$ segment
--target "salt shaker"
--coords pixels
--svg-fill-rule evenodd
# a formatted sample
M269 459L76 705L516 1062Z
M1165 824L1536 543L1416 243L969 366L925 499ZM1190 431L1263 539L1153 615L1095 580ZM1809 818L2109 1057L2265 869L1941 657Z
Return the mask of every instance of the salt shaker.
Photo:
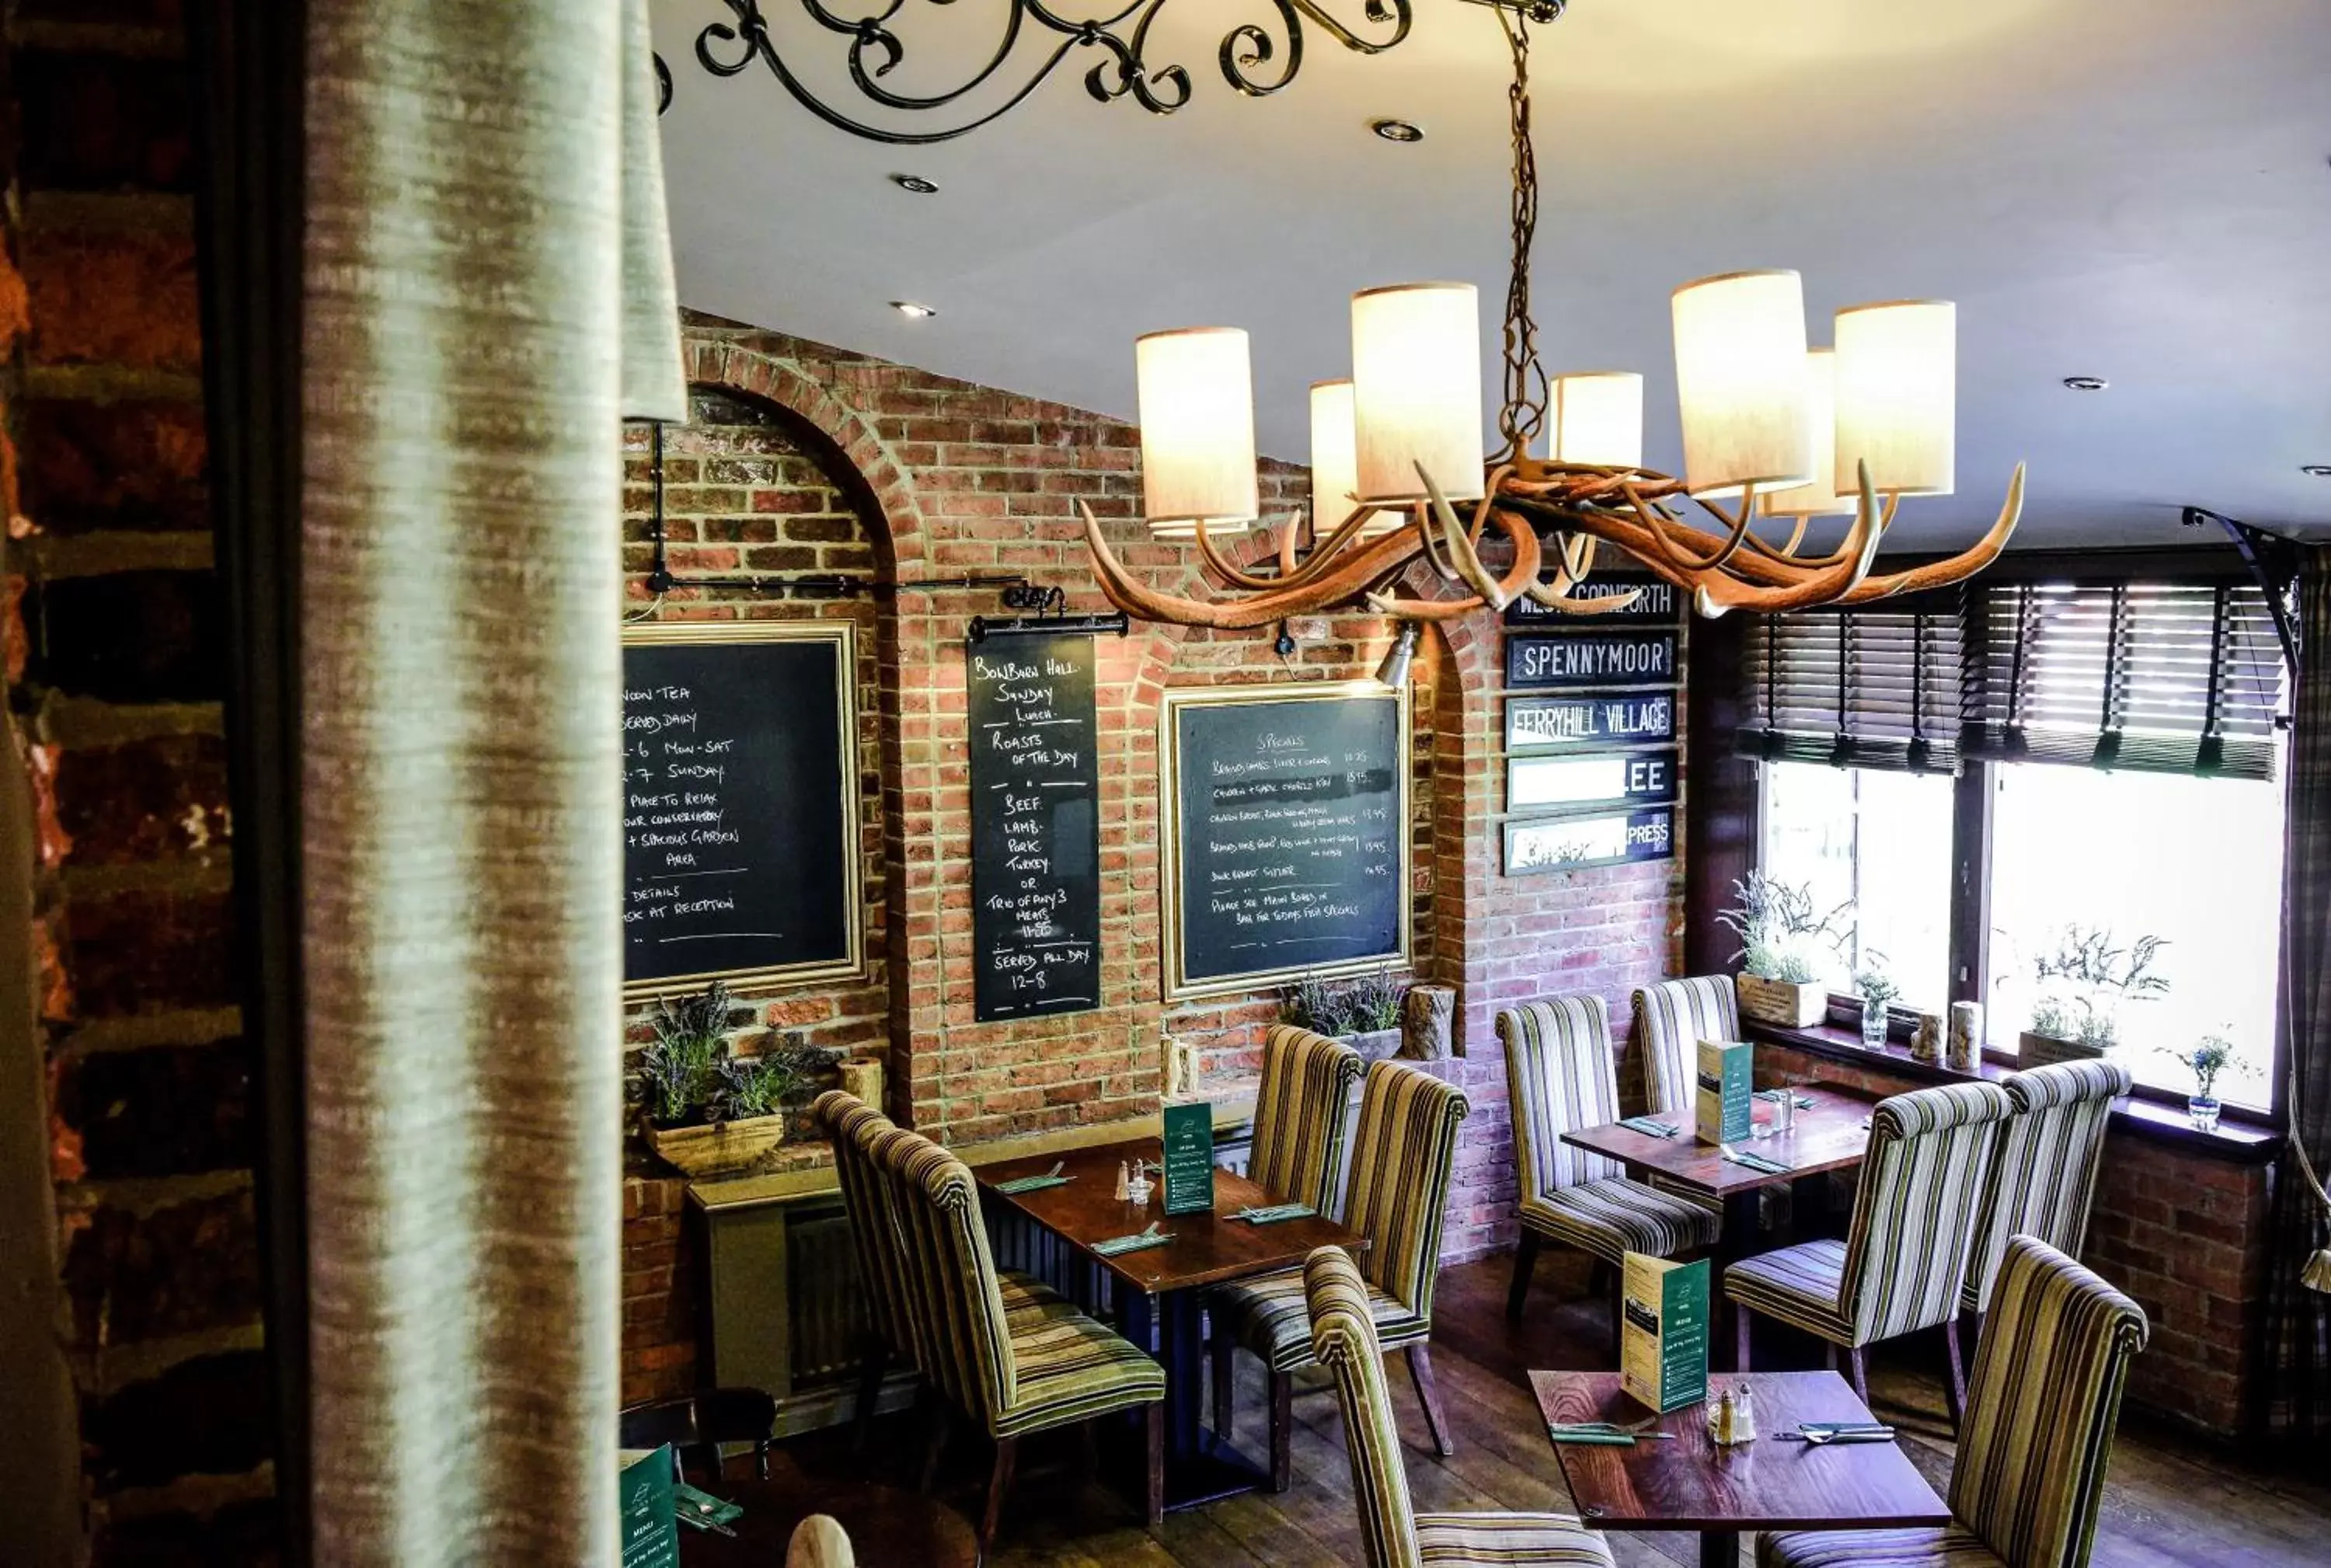
M1755 1407L1752 1386L1744 1383L1739 1386L1733 1403L1732 1442L1746 1443L1754 1441L1757 1436Z

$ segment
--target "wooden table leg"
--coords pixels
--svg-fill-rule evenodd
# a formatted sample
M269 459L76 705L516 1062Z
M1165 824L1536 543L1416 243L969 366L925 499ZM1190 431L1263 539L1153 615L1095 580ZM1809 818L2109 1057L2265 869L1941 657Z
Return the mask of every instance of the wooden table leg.
M1700 1533L1699 1568L1739 1568L1742 1537L1740 1532L1726 1530L1707 1530Z
M1714 1371L1738 1371L1734 1349L1733 1310L1722 1288L1722 1269L1755 1250L1761 1223L1761 1189L1752 1188L1729 1193L1725 1198L1723 1231L1717 1251L1711 1288L1718 1303L1711 1355Z

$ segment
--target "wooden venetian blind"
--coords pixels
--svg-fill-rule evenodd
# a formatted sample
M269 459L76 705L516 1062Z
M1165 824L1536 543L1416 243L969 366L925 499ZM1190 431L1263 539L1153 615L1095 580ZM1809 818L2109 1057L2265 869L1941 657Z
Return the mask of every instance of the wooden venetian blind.
M1978 587L1969 603L1963 716L1967 755L1983 758L2271 779L2276 766L2275 727L2282 699L2283 664L2269 607L2260 588L2247 584L1991 584Z
M1926 608L1825 612L1765 617L1749 639L1747 721L1736 739L1739 752L1770 760L1810 761L1892 771L1954 772L1957 769L1963 648L1961 617L1954 602Z

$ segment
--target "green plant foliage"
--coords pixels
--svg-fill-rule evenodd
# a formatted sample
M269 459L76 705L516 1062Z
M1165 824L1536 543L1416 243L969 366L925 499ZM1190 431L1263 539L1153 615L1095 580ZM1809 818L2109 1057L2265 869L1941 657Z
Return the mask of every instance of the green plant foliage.
M2039 955L2034 965L2041 993L2033 1011L2032 1032L2105 1049L2117 1043L2120 1006L2126 1002L2148 1000L2169 991L2168 979L2152 971L2153 962L2167 939L2145 935L2125 947L2115 945L2109 927L2087 928L2076 924L2064 927L2054 952Z
M2194 1098L2207 1099L2215 1098L2215 1085L2220 1076L2232 1061L2234 1051L2233 1044L2222 1036L2208 1035L2184 1051L2172 1050L2167 1052L2181 1061L2194 1076L2197 1086Z
M1842 934L1835 924L1852 906L1851 899L1824 914L1817 913L1809 888L1781 881L1753 869L1746 879L1735 880L1736 905L1717 914L1717 920L1741 939L1742 946L1735 956L1748 973L1770 980L1799 984L1814 983L1820 974L1812 952L1822 943L1834 948Z
M1901 994L1899 985L1881 969L1873 965L1854 974L1852 980L1855 992L1868 1005L1883 1009Z
M1324 1035L1340 1036L1399 1027L1407 985L1387 972L1377 972L1344 983L1307 976L1289 988L1281 1004L1283 1021Z

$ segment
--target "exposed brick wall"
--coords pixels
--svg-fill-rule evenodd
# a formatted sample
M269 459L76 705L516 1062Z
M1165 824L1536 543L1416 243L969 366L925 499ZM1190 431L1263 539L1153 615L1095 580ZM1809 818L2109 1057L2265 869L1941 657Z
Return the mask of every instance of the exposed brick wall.
M53 1178L63 1257L56 1319L79 1387L86 1494L96 1563L259 1561L271 1555L270 1440L251 1174L251 1069L234 1005L223 698L225 662L206 501L186 71L176 6L29 0L12 8L10 78L19 128L13 178L25 321L21 370L6 398L22 494L6 498L9 717L33 790L38 831L34 895Z
M624 1179L622 1264L622 1401L625 1405L684 1393L697 1385L699 1359L699 1273L685 1214L687 1182L674 1177L633 1174Z
M2107 1135L2083 1261L2138 1303L2151 1322L2150 1342L2132 1366L2128 1402L2214 1436L2239 1436L2258 1393L2259 1356L2249 1328L2264 1312L2269 1168L2170 1144L2117 1126ZM1879 1068L1842 1063L1767 1041L1755 1047L1758 1084L1832 1082L1881 1096L1925 1087L1922 1082Z

